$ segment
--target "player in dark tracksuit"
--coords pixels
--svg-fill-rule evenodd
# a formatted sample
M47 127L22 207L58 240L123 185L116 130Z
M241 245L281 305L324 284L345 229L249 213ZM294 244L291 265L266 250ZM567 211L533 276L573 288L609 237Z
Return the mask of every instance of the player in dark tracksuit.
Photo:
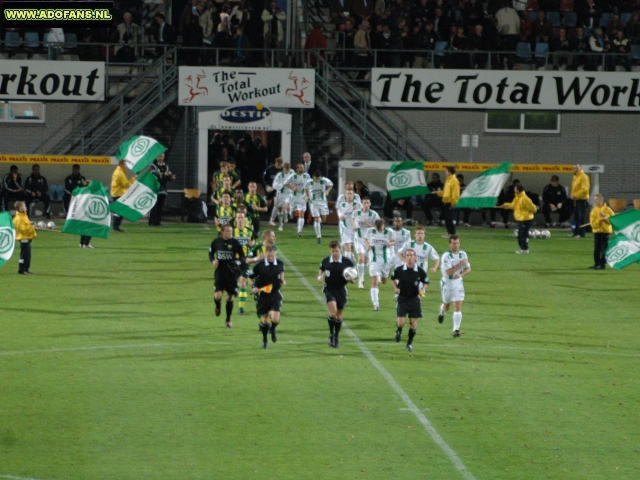
M232 328L231 317L233 309L233 299L237 292L238 279L242 269L244 267L246 258L242 247L238 241L232 237L232 229L231 225L226 224L221 227L220 236L214 239L209 250L209 258L214 267L216 268L214 280L214 290L215 312L218 317L221 312L221 302L223 291L227 292L226 311L226 324L227 328Z
M428 281L426 273L421 267L417 266L415 251L410 249L405 251L406 264L396 268L393 274L393 280L397 296L397 330L395 336L396 342L400 341L402 329L405 324L407 315L410 319L410 327L408 340L406 348L409 352L413 352L412 342L416 334L417 326L417 319L422 317L421 303L419 294L421 284L427 285Z
M254 281L253 286L253 293L258 295L257 308L257 314L261 316L260 329L263 336L263 348L266 349L268 344L267 339L267 334L271 332L271 338L273 343L277 342L276 328L280 321L280 314L283 297L281 291L281 287L287 284L284 279L284 264L276 258L276 253L277 249L275 245L271 245L266 248L266 257L255 264L251 277Z
M340 243L334 240L330 242L331 255L324 258L320 265L318 275L318 282L320 283L324 280L326 284L323 289L326 299L329 315L328 320L330 332L329 345L334 348L338 348L339 344L339 334L343 320L343 311L347 303L348 293L346 286L347 283L355 283L346 280L343 275L345 268L354 267L353 261L341 255Z
M160 184L160 190L159 190L156 203L150 212L148 222L149 226L161 226L161 220L162 210L168 193L167 190L167 186L168 182L175 180L176 176L171 173L168 165L164 161L165 155L163 152L149 167L149 172L157 178Z
M32 167L32 174L26 179L24 188L25 190L25 201L28 212L33 201L42 201L44 205L45 210L44 214L47 219L51 219L51 200L50 200L48 183L45 177L40 174L40 169L39 165L35 164Z
M13 201L24 201L24 180L16 165L12 165L10 168L10 172L3 177L3 196L4 210L9 211Z

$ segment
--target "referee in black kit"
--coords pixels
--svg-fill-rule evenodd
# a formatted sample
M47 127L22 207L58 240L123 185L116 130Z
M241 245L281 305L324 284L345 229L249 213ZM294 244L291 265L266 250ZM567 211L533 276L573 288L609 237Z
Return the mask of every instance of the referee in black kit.
M271 338L273 343L277 342L276 328L280 321L280 317L283 297L280 288L286 284L284 277L284 264L276 259L277 246L271 245L266 248L266 254L265 259L256 263L250 278L254 279L253 288L253 294L259 294L257 304L257 314L261 316L260 330L263 336L263 350L268 347L267 334L271 332Z
M413 352L412 342L416 334L417 326L417 319L422 317L421 303L419 294L421 284L428 285L428 279L425 270L420 267L416 264L416 255L414 250L410 249L405 251L406 264L396 268L393 274L393 279L395 291L397 295L397 330L395 336L396 343L400 341L403 327L404 327L407 314L410 319L410 329L406 348L408 352Z
M215 268L214 287L215 315L219 316L221 312L221 302L223 291L227 292L226 313L226 324L227 328L232 328L231 316L233 309L233 300L235 295L237 295L237 286L242 267L245 265L245 256L243 248L238 241L232 237L232 228L230 224L226 224L221 227L220 236L214 239L209 250L209 259Z
M339 334L343 320L343 311L347 303L348 293L346 286L347 283L354 283L354 281L349 282L345 279L343 274L345 269L354 266L353 262L349 259L342 256L339 242L334 240L329 243L331 255L324 258L320 265L318 275L318 282L321 283L324 277L326 284L323 289L326 299L329 315L328 320L330 332L329 341L329 347L338 348L339 344Z

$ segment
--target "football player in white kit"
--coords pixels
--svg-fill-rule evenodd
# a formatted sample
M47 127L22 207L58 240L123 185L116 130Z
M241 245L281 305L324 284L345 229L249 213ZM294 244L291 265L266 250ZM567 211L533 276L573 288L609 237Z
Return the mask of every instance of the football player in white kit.
M298 163L296 166L296 172L290 175L285 186L292 192L290 203L291 209L297 217L297 233L298 237L301 237L305 219L305 213L307 209L307 202L304 189L307 182L311 179L309 175L304 172L304 164Z
M394 268L401 266L405 263L396 253L403 248L405 244L411 241L411 232L407 229L403 227L403 219L399 216L395 216L393 219L393 231L396 241L394 248L395 252L394 258Z
M321 230L322 222L326 222L326 217L329 213L327 197L334 184L328 178L322 177L320 170L313 171L312 179L307 182L305 186L305 192L306 198L309 203L311 214L314 219L314 227L317 239L317 243L320 244L322 235Z
M362 199L362 209L358 211L354 211L352 219L352 224L354 231L354 244L358 257L357 268L359 279L358 289L364 289L364 273L368 258L368 254L366 245L364 241L364 236L368 228L374 228L376 220L380 219L378 213L370 209L371 203L370 198L366 197Z
M425 229L422 227L417 227L414 232L415 234L415 240L407 242L401 249L397 251L398 257L404 262L406 262L405 252L409 249L415 250L416 258L416 264L426 272L436 273L440 262L440 258L436 250L428 243L424 242L425 236ZM434 260L434 264L432 268L428 269L428 259ZM421 296L424 295L424 289L427 287L423 284L420 288Z
M462 319L461 306L465 296L465 292L463 282L463 277L471 272L471 267L466 253L460 249L460 241L458 235L450 235L449 242L450 251L443 254L441 269L442 276L441 285L441 290L443 303L440 308L438 319L439 323L443 322L445 314L449 310L451 302L453 304L453 337L456 338L460 336L460 327Z
M369 228L366 232L364 239L367 249L370 253L371 262L369 266L369 271L372 282L370 293L374 311L380 311L379 300L379 283L385 284L390 272L394 266L393 254L394 250L393 247L396 243L395 236L391 229L385 227L385 221L378 218L375 222L375 228Z
M284 163L282 171L276 175L272 185L276 192L276 199L275 208L278 213L279 225L278 230L282 232L284 223L288 222L288 214L290 210L290 201L291 195L290 190L285 187L286 184L291 173L291 167L289 163Z
M341 244L343 255L353 261L352 249L354 241L354 231L352 227L352 221L353 213L362 209L362 205L354 199L354 193L353 189L345 190L344 201L336 204L339 218L339 228L341 239Z

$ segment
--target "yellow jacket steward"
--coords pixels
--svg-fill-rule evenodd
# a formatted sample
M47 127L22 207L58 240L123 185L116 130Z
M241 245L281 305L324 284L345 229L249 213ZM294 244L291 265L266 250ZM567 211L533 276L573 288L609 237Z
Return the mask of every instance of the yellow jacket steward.
M125 194L128 189L135 181L135 176L128 180L124 169L118 166L112 175L111 190L110 192L111 196L115 198L120 197Z
M504 203L502 208L514 210L514 217L516 221L525 221L534 219L534 215L537 211L537 208L526 194L525 192L518 192L513 201L514 202Z
M595 206L591 211L590 216L590 222L592 229L592 233L599 233L612 234L613 232L612 226L608 218L615 215L615 214L610 207L604 204L600 207ZM605 213L605 219L600 219L600 213Z
M449 203L453 206L456 205L460 197L460 183L455 175L450 175L446 180L443 190L437 192L439 196L442 196L443 203Z
M590 180L588 175L582 170L574 174L571 187L571 197L577 200L588 200L590 196Z
M17 212L13 219L13 223L16 230L16 241L27 240L32 240L38 237L35 229L31 223L26 213Z

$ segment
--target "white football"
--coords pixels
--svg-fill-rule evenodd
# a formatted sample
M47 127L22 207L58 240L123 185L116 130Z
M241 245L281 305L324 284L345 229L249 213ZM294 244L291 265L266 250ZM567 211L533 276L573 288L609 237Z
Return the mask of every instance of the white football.
M551 234L549 230L542 230L541 233L540 238L545 239L549 239L551 236Z
M343 272L343 274L344 278L348 281L355 281L358 277L358 273L356 269L352 267L347 267Z
M37 223L37 227L41 229L45 229L46 227L46 225L44 221L40 221Z
M32 226L36 227L37 225L35 221L32 221L30 222Z
M518 238L518 229L514 229L513 233L513 237L516 238Z
M535 229L531 231L530 232L530 237L536 239L540 237L540 231L536 229Z
M55 222L52 221L48 222L47 225L46 225L48 229L54 230L56 229L56 225Z

